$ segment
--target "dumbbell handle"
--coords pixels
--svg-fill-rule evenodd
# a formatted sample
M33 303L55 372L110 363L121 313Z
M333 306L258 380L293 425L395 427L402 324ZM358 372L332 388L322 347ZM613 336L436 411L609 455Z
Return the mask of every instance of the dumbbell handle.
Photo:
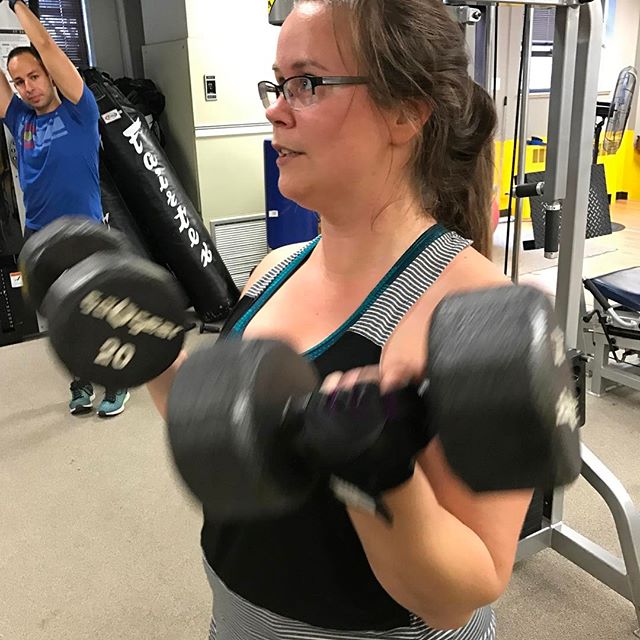
M380 395L379 386L373 383L360 384L350 389L328 394L317 392L289 399L284 410L281 424L283 437L291 446L296 454L326 467L343 464L353 459L373 445L378 439L388 420L409 410L417 396L425 403L428 384L426 380L418 389L414 384ZM416 434L422 425L415 425Z

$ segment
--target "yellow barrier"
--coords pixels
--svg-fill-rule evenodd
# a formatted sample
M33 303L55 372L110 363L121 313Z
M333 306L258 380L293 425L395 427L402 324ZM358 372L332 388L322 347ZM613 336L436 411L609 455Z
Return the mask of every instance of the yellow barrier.
M640 200L640 153L634 149L635 133L631 131L626 131L620 148L616 154L607 156L602 154L598 157L598 162L604 164L608 191L614 200L617 192L627 192L630 200ZM501 142L495 141L495 158L496 166L494 183L499 186L496 195L499 199L500 210L504 210L508 208L509 192L511 184L511 166L514 143L513 139ZM546 146L538 145L527 145L525 172L530 173L545 170L546 156ZM523 218L531 217L528 199L524 199Z

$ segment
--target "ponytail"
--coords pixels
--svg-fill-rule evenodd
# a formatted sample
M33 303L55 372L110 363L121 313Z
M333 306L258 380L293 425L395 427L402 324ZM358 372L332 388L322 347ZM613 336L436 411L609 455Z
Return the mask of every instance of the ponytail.
M469 98L459 118L451 119L438 125L447 129L443 136L447 141L437 167L432 167L433 184L424 183L423 189L427 206L442 225L473 241L476 249L486 257L491 258L491 208L493 193L494 154L493 135L497 119L493 101L487 92L473 81L469 80ZM424 144L428 145L429 133L425 131ZM430 123L425 128L429 129Z

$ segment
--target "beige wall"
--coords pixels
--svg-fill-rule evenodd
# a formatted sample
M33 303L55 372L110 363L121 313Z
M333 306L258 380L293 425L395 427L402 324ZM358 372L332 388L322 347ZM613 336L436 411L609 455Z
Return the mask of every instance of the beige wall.
M192 93L199 189L202 215L206 222L215 218L252 214L264 211L263 142L270 133L257 93L257 81L273 77L272 67L279 29L268 24L266 4L263 0L244 0L240 2L212 2L205 0L186 0L191 89ZM216 76L217 101L207 102L204 95L204 74Z
M264 212L263 143L266 135L237 135L197 140L198 171L201 194L203 218L207 221L216 219Z

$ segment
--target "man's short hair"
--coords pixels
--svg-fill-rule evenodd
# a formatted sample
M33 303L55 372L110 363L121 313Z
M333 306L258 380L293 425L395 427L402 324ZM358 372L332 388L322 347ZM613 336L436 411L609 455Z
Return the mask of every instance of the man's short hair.
M12 59L20 55L25 54L31 54L40 64L44 68L44 64L40 55L36 48L31 45L29 46L19 46L12 49L9 53L7 57L7 67Z

